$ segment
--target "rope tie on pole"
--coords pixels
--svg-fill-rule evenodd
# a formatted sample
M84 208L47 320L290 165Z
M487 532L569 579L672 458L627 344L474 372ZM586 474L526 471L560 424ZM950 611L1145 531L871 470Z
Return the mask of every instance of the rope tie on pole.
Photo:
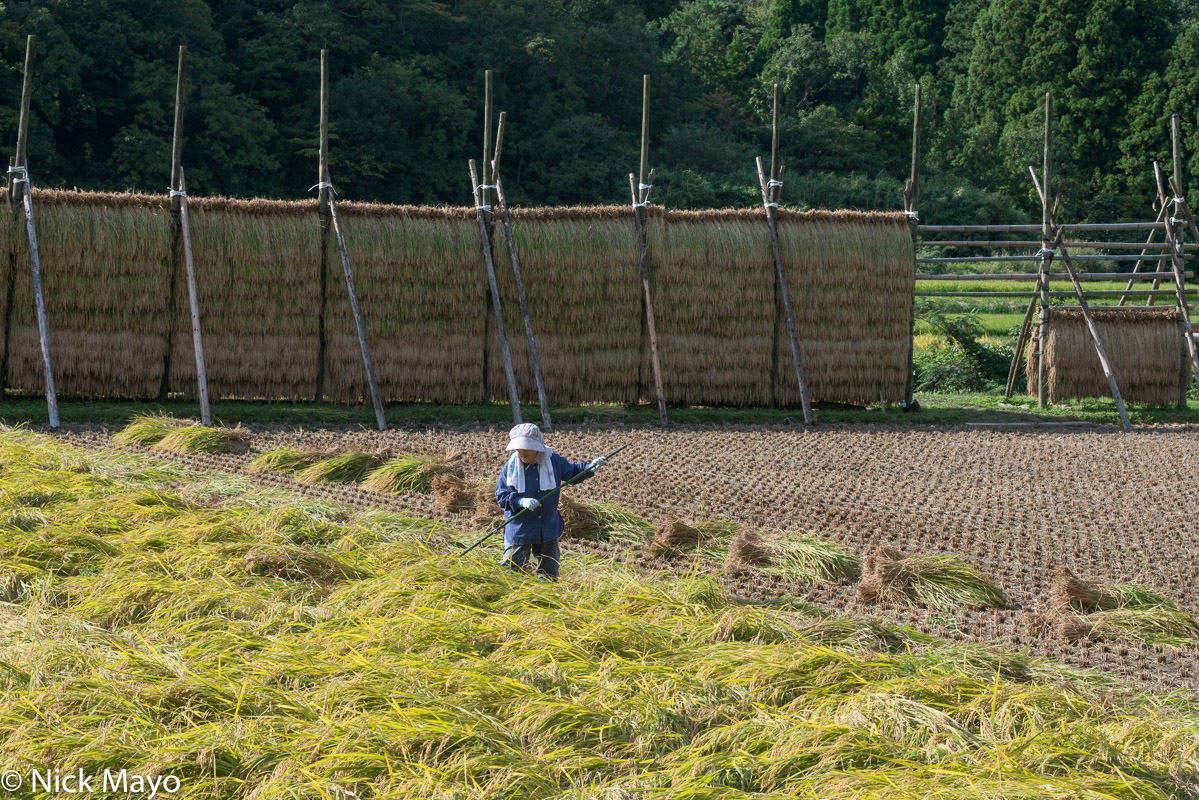
M919 216L917 211L906 211L905 213L909 220L909 221L914 223L919 222Z
M21 176L13 178L13 183L29 183L29 179L26 167L22 166L10 166L7 173Z
M632 204L633 208L646 208L648 204L648 200L643 202L636 202Z
M332 182L320 182L310 187L307 191L310 192L316 189L329 189L331 193L335 195L337 194L333 187Z
M1043 258L1054 254L1055 250L1047 248L1042 247L1034 256Z
M783 182L780 180L770 179L767 183L768 188L781 187L783 186Z
M187 197L187 193L185 191L170 189L169 191L169 195L171 198L180 197Z
M652 184L648 184L640 183L639 185L639 189L643 191L648 190L652 188Z
M779 208L779 204L775 202L768 202L763 205L767 208Z

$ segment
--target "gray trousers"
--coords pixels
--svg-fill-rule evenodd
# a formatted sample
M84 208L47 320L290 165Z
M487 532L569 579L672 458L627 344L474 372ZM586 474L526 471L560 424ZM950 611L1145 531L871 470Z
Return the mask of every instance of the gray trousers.
M536 558L536 573L552 580L557 580L559 576L560 549L559 540L556 538L540 543L516 545L506 542L504 551L503 562L506 567L515 571L532 571L531 561Z

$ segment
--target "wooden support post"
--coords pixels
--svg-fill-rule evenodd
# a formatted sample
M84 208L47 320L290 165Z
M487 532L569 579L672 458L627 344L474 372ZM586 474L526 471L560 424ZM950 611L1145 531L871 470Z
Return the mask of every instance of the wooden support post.
M1038 283L1041 293L1037 335L1035 339L1038 375L1038 408L1045 408L1047 404L1047 383L1048 373L1044 357L1049 313L1048 281L1046 276L1050 271L1053 254L1049 199L1052 171L1052 94L1047 92L1045 98L1045 124L1041 199L1042 203L1042 259L1039 266Z
M383 405L367 340L363 317L360 310L342 227L337 213L335 192L330 185L328 193L329 211L333 228L335 233L352 311L354 318L363 361L367 375L370 393L379 431L387 430Z
M1165 228L1165 237L1168 243L1174 243L1176 236L1174 229L1176 222L1175 218L1168 214L1168 198L1161 201L1161 214L1164 218ZM1157 190L1160 198L1165 198L1165 177L1159 163L1154 161L1153 166ZM1150 296L1146 304L1150 306L1155 305L1156 296ZM1155 280L1152 287L1155 291L1160 287L1161 281ZM1174 248L1171 247L1171 255Z
M47 317L45 308L40 269L40 260L34 218L31 186L27 172L23 170L17 179L23 184L23 198L29 249L29 254L42 360L50 429L55 429L59 427L58 407L52 367Z
M515 281L528 344L530 360L537 389L544 431L552 431L552 422L529 309L516 249L513 231L501 179L497 173L495 177L496 190L509 251L509 255Z
M1090 311L1088 304L1066 248L1062 242L1063 230L1058 228L1052 246L1061 253L1066 270L1070 275L1086 322L1118 410L1123 431L1127 433L1131 431L1130 421L1109 360Z
M638 185L634 185L633 174L629 175L637 240L645 310L644 320L651 350L651 362L654 375L655 389L661 425L666 426L668 422L660 357L648 267L647 248L647 210L653 182L653 170L647 174L648 164L650 97L651 82L649 74L644 74L643 79L643 98L639 178Z
M668 424L655 319L648 267L647 249L646 212L652 181L652 170L649 184L640 184L647 187L641 191L634 184L634 176L630 172L629 177L631 194L634 199L633 207L639 255L639 263L642 283L645 312L644 319L651 349L651 361L654 375L656 395L660 418L660 424L664 426ZM638 202L639 193L644 199Z
M916 83L913 113L912 147L910 176L904 191L904 205L909 224L909 229L913 244L914 255L918 236L916 226L918 222L919 177L921 162L920 135L921 119L921 87ZM915 299L913 299L910 316L907 368L903 408L918 410L918 406L914 405L914 351Z
M1141 252L1141 257L1134 266L1132 274L1138 274L1144 263L1144 258L1150 255L1152 251L1151 245L1154 245L1154 240L1157 232L1156 229L1151 231L1147 237ZM1159 211L1156 221L1162 222L1168 210L1163 206ZM1124 306L1128 300L1126 296L1120 299L1116 306ZM1126 289L1131 290L1135 282L1135 279L1130 279L1127 284Z
M318 316L318 346L317 375L314 400L318 402L323 400L327 369L326 365L327 357L326 309L328 293L328 261L330 220L329 211L329 190L331 186L328 159L329 121L329 49L322 49L320 60L320 87L318 189L318 215L320 226L320 302Z
M770 201L777 203L781 192L778 167L779 130L780 120L780 87L778 83L773 83L773 108L771 161L769 189Z
M1190 310L1186 300L1183 272L1183 265L1178 248L1178 237L1172 224L1167 230L1167 236L1172 248L1172 262L1176 291L1176 304L1179 315L1180 332L1183 336L1187 354L1190 356L1194 383L1199 387L1199 348L1192 333L1190 318ZM1180 393L1180 406L1186 408L1186 369L1184 365L1180 371L1180 382L1182 386ZM1179 200L1178 204L1185 215L1189 217L1185 199L1181 193L1181 187L1172 186L1175 195ZM1164 191L1159 186L1159 196L1164 201Z
M181 237L185 263L193 338L193 346L196 366L202 425L208 426L212 424L201 330L197 285L190 231L189 211L184 172L181 164L179 170L179 185L177 190L172 191L172 202L178 200L180 205L180 215Z
M489 182L488 178L491 172L490 166L495 158L491 141L492 129L493 101L493 71L489 69L485 71L484 124L482 175L484 184ZM483 189L478 203L485 206L493 206L493 196L490 189ZM490 231L492 223L489 215L485 219Z
M476 215L480 232L481 244L496 323L496 327L508 388L514 423L518 424L522 423L520 404L503 320L501 302L492 255L490 233L488 224L481 201L484 191L480 187L475 161L471 159L468 164L476 206Z
M12 166L22 168L27 167L27 141L32 89L32 79L36 36L28 34L24 69L18 128L18 136L15 155ZM17 173L9 172L8 177L9 198L14 217L18 212L23 201L17 193L20 187L16 180L19 177Z
M183 118L187 50L186 46L180 46L178 53L177 80L175 104L174 126L172 150L172 160L170 184L172 192L170 203L172 219L176 226L180 224L182 196L174 193L182 191L181 182L182 160Z
M52 365L48 327L40 270L40 257L36 232L31 184L27 167L27 146L32 88L35 37L31 35L27 37L27 45L16 153L9 174L10 199L15 203L22 203L25 216L35 307L43 366L43 373L50 429L58 429L60 425ZM21 199L15 199L19 192Z
M776 223L776 205L769 198L767 182L760 157L757 157L756 164L764 207L766 213L776 270L776 275L784 308L803 411L805 424L810 426L814 423L807 383L804 371L788 286L782 260L778 239Z

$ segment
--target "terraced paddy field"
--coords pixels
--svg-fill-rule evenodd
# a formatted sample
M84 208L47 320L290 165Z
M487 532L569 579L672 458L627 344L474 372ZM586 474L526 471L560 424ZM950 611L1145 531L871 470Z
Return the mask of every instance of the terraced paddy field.
M561 583L504 572L490 543L463 560L453 543L474 541L493 515L474 488L502 466L507 431L472 429L372 432L251 429L237 433L238 454L177 454L136 444L115 445L109 432L81 428L51 438L20 430L1 433L0 771L126 769L179 781L178 797L642 798L885 797L1199 798L1199 647L1194 472L1197 431L1179 428L1134 433L992 433L973 430L655 430L613 425L564 428L546 436L554 450L580 461L631 443L592 480L565 491L581 507L605 507L607 534L567 537ZM283 449L326 456L369 452L381 463L413 455L460 482L460 506L423 487L373 492L363 481L301 483L293 471L248 472L250 462ZM819 551L848 568L819 576L800 563ZM675 536L681 524L700 531L695 541Z

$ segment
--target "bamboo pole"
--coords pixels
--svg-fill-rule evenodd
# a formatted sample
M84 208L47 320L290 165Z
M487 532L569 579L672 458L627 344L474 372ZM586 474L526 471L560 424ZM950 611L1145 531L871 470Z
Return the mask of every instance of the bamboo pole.
M170 186L172 191L170 202L171 212L173 221L178 225L180 219L182 200L182 196L173 193L183 191L181 184L182 159L183 117L187 50L187 46L180 46L178 52L177 80L176 91Z
M1199 387L1199 348L1192 333L1189 306L1186 300L1187 291L1184 286L1183 272L1181 259L1176 257L1173 263L1175 279L1176 305L1179 315L1179 324L1187 352L1191 359L1192 373L1196 386ZM1186 388L1185 373L1185 366L1180 369L1180 406L1186 408ZM1174 186L1172 181L1172 187L1179 200L1179 206L1185 210L1185 198L1181 195L1180 187ZM1167 237L1171 244L1176 244L1178 239L1172 227L1167 229ZM1165 197L1163 188L1159 187L1159 197L1164 203Z
M1044 355L1047 332L1049 302L1048 283L1046 276L1049 272L1053 256L1053 250L1050 246L1051 228L1051 215L1048 196L1051 185L1052 157L1052 94L1047 92L1045 98L1045 125L1042 180L1038 190L1042 203L1042 257L1038 273L1038 286L1040 290L1040 304L1036 342L1038 378L1038 408L1044 408L1047 404L1047 367Z
M771 163L769 189L770 201L777 203L781 194L781 185L779 180L778 163L779 132L780 116L780 86L777 82L773 84L773 108L772 131Z
M1135 244L1131 246L1136 247L1141 247L1141 256L1147 255L1151 250L1149 249L1158 250L1168 246L1168 242L1162 243L1154 243L1157 232L1156 230L1151 230L1142 246ZM1133 269L1132 274L1139 274L1143 261L1138 260ZM1164 207L1159 210L1157 221L1161 222L1164 218L1166 211ZM1124 306L1127 301L1127 297L1122 297L1116 306ZM1131 289L1135 279L1130 278L1126 288Z
M919 176L921 163L920 138L921 108L921 87L917 82L915 89L913 116L911 167L910 177L904 190L904 205L909 225L909 231L913 244L913 255L915 255L918 237L916 226L918 221ZM914 296L910 312L909 335L903 409L918 410L918 406L914 405L914 395L915 389L914 372L915 299Z
M917 247L959 247L1039 248L1041 242L1032 240L1014 241L960 240L922 240L917 243ZM1091 241L1065 241L1066 246L1072 249L1123 249L1128 250L1167 249L1167 244L1163 242L1092 242ZM1191 251L1199 249L1199 245L1189 244L1184 248Z
M364 323L360 310L343 231L337 211L335 191L329 186L329 211L338 246L339 252L364 365L367 374L369 389L379 431L387 430L383 404L366 335Z
M488 183L489 166L495 158L491 141L492 129L493 101L493 70L487 69L485 75L484 120L483 155L482 168L484 184ZM493 206L493 200L490 189L483 189L478 204L485 206ZM485 217L490 232L491 224L491 219Z
M919 232L976 232L980 233L1001 232L1028 232L1041 231L1043 226L1035 224L1023 224L997 225L920 225L916 227ZM1064 230L1095 231L1120 230L1148 230L1164 228L1164 223L1146 222L1131 222L1129 223L1075 223L1065 224L1061 226Z
M1069 253L1062 243L1062 231L1059 227L1052 247L1061 253L1064 265L1071 276L1083 314L1119 413L1122 429L1126 433L1131 431L1131 424L1108 357L1091 314L1090 309L1080 283L1077 281Z
M329 118L329 49L322 49L320 56L320 90L318 180L318 216L320 227L320 302L318 314L318 345L317 376L313 400L318 402L323 399L327 370L327 343L326 314L328 291L328 261L330 221L329 210L329 190L331 186L328 162Z
M1020 298L1029 297L1040 297L1042 291L1038 288L1033 290L993 291L916 291L915 296L936 297L987 297L991 298L1014 297ZM1174 290L1165 288L1157 290L1084 290L1085 295L1096 297L1106 297L1121 296L1127 294L1144 296L1176 294ZM1045 293L1050 297L1072 297L1077 294L1072 291L1053 290ZM1187 289L1187 294L1194 294L1199 290Z
M518 259L514 236L505 195L502 186L502 179L496 174L495 181L498 200L512 267L529 350L529 355L537 390L544 430L549 432L552 428L550 412L526 294Z
M999 262L1018 262L1039 261L1043 259L1041 255L1006 255L1004 256L972 256L950 257L925 257L916 259L916 263L976 263ZM1168 253L1161 253L1150 255L1144 253L1137 255L1126 255L1098 254L1073 256L1075 261L1138 261L1136 262L1169 260L1172 256Z
M1036 280L1039 276L1035 273L1022 272L1024 273L964 274L916 274L916 281L952 281L956 282L985 281L1009 281ZM1131 273L1115 272L1104 272L1100 273L1079 273L1079 280L1098 281L1118 280L1127 277ZM1130 280L1132 282L1173 277L1173 272L1138 273ZM1052 273L1047 276L1050 281L1068 279L1067 273ZM1193 277L1194 273L1188 270L1184 273L1184 277ZM1075 255L1074 260L1079 259Z
M634 200L633 207L639 253L639 261L645 309L644 319L651 349L651 359L655 383L655 388L660 419L660 424L664 426L668 424L655 319L648 267L646 233L646 217L645 213L652 184L652 177L643 195L644 199L638 202L636 199L641 191L634 183L634 176L630 172L629 177L631 193Z
M637 186L633 186L633 175L629 176L639 254L639 262L643 291L645 331L649 340L656 395L661 425L666 426L668 422L655 315L653 306L647 255L647 210L653 182L653 169L648 172L649 126L651 81L648 74L644 73L639 177Z
M491 249L491 242L489 226L484 214L484 205L481 200L485 191L481 187L474 159L470 159L468 165L476 206L476 215L480 231L481 243L499 340L501 355L503 362L514 423L519 425L523 422L510 353L503 321L501 302Z
M30 262L41 353L50 429L59 428L59 419L56 393L53 375L47 319L45 308L40 268L40 259L34 217L31 187L28 174L24 167L19 167L19 176L13 180L23 184L23 199L29 248Z
M15 155L12 166L19 168L27 168L27 146L28 128L31 108L32 80L36 35L28 35L24 68L18 127L18 136ZM18 173L10 169L8 176L9 197L14 217L18 211L22 202L17 195Z
M1158 162L1154 160L1153 167L1157 189L1160 198L1165 197L1164 178L1163 173ZM1171 217L1166 217L1164 221L1168 221L1165 238L1169 242L1174 242L1176 238L1176 234L1172 236L1175 220ZM1162 200L1160 215L1168 215L1168 203ZM1155 280L1152 288L1157 290L1160 286L1160 280ZM1146 304L1152 306L1154 303L1155 297L1150 297ZM1169 256L1173 257L1174 253L1174 249L1170 248Z
M1038 302L1040 285L1038 280L1024 316L1009 369L1009 373L1005 389L1005 398L1010 398L1014 392L1019 372L1019 366L1022 360L1024 347L1027 341L1032 317Z
M812 425L814 422L806 378L803 366L790 296L777 235L776 218L776 205L769 198L767 183L760 156L756 163L763 203L766 215L776 269L776 275L784 308L803 411L805 425Z
M179 187L176 191L172 191L172 201L179 200L181 238L185 263L193 339L193 346L196 366L202 425L211 426L212 422L202 339L197 285L190 230L189 207L186 191L184 171L181 163L178 171Z

